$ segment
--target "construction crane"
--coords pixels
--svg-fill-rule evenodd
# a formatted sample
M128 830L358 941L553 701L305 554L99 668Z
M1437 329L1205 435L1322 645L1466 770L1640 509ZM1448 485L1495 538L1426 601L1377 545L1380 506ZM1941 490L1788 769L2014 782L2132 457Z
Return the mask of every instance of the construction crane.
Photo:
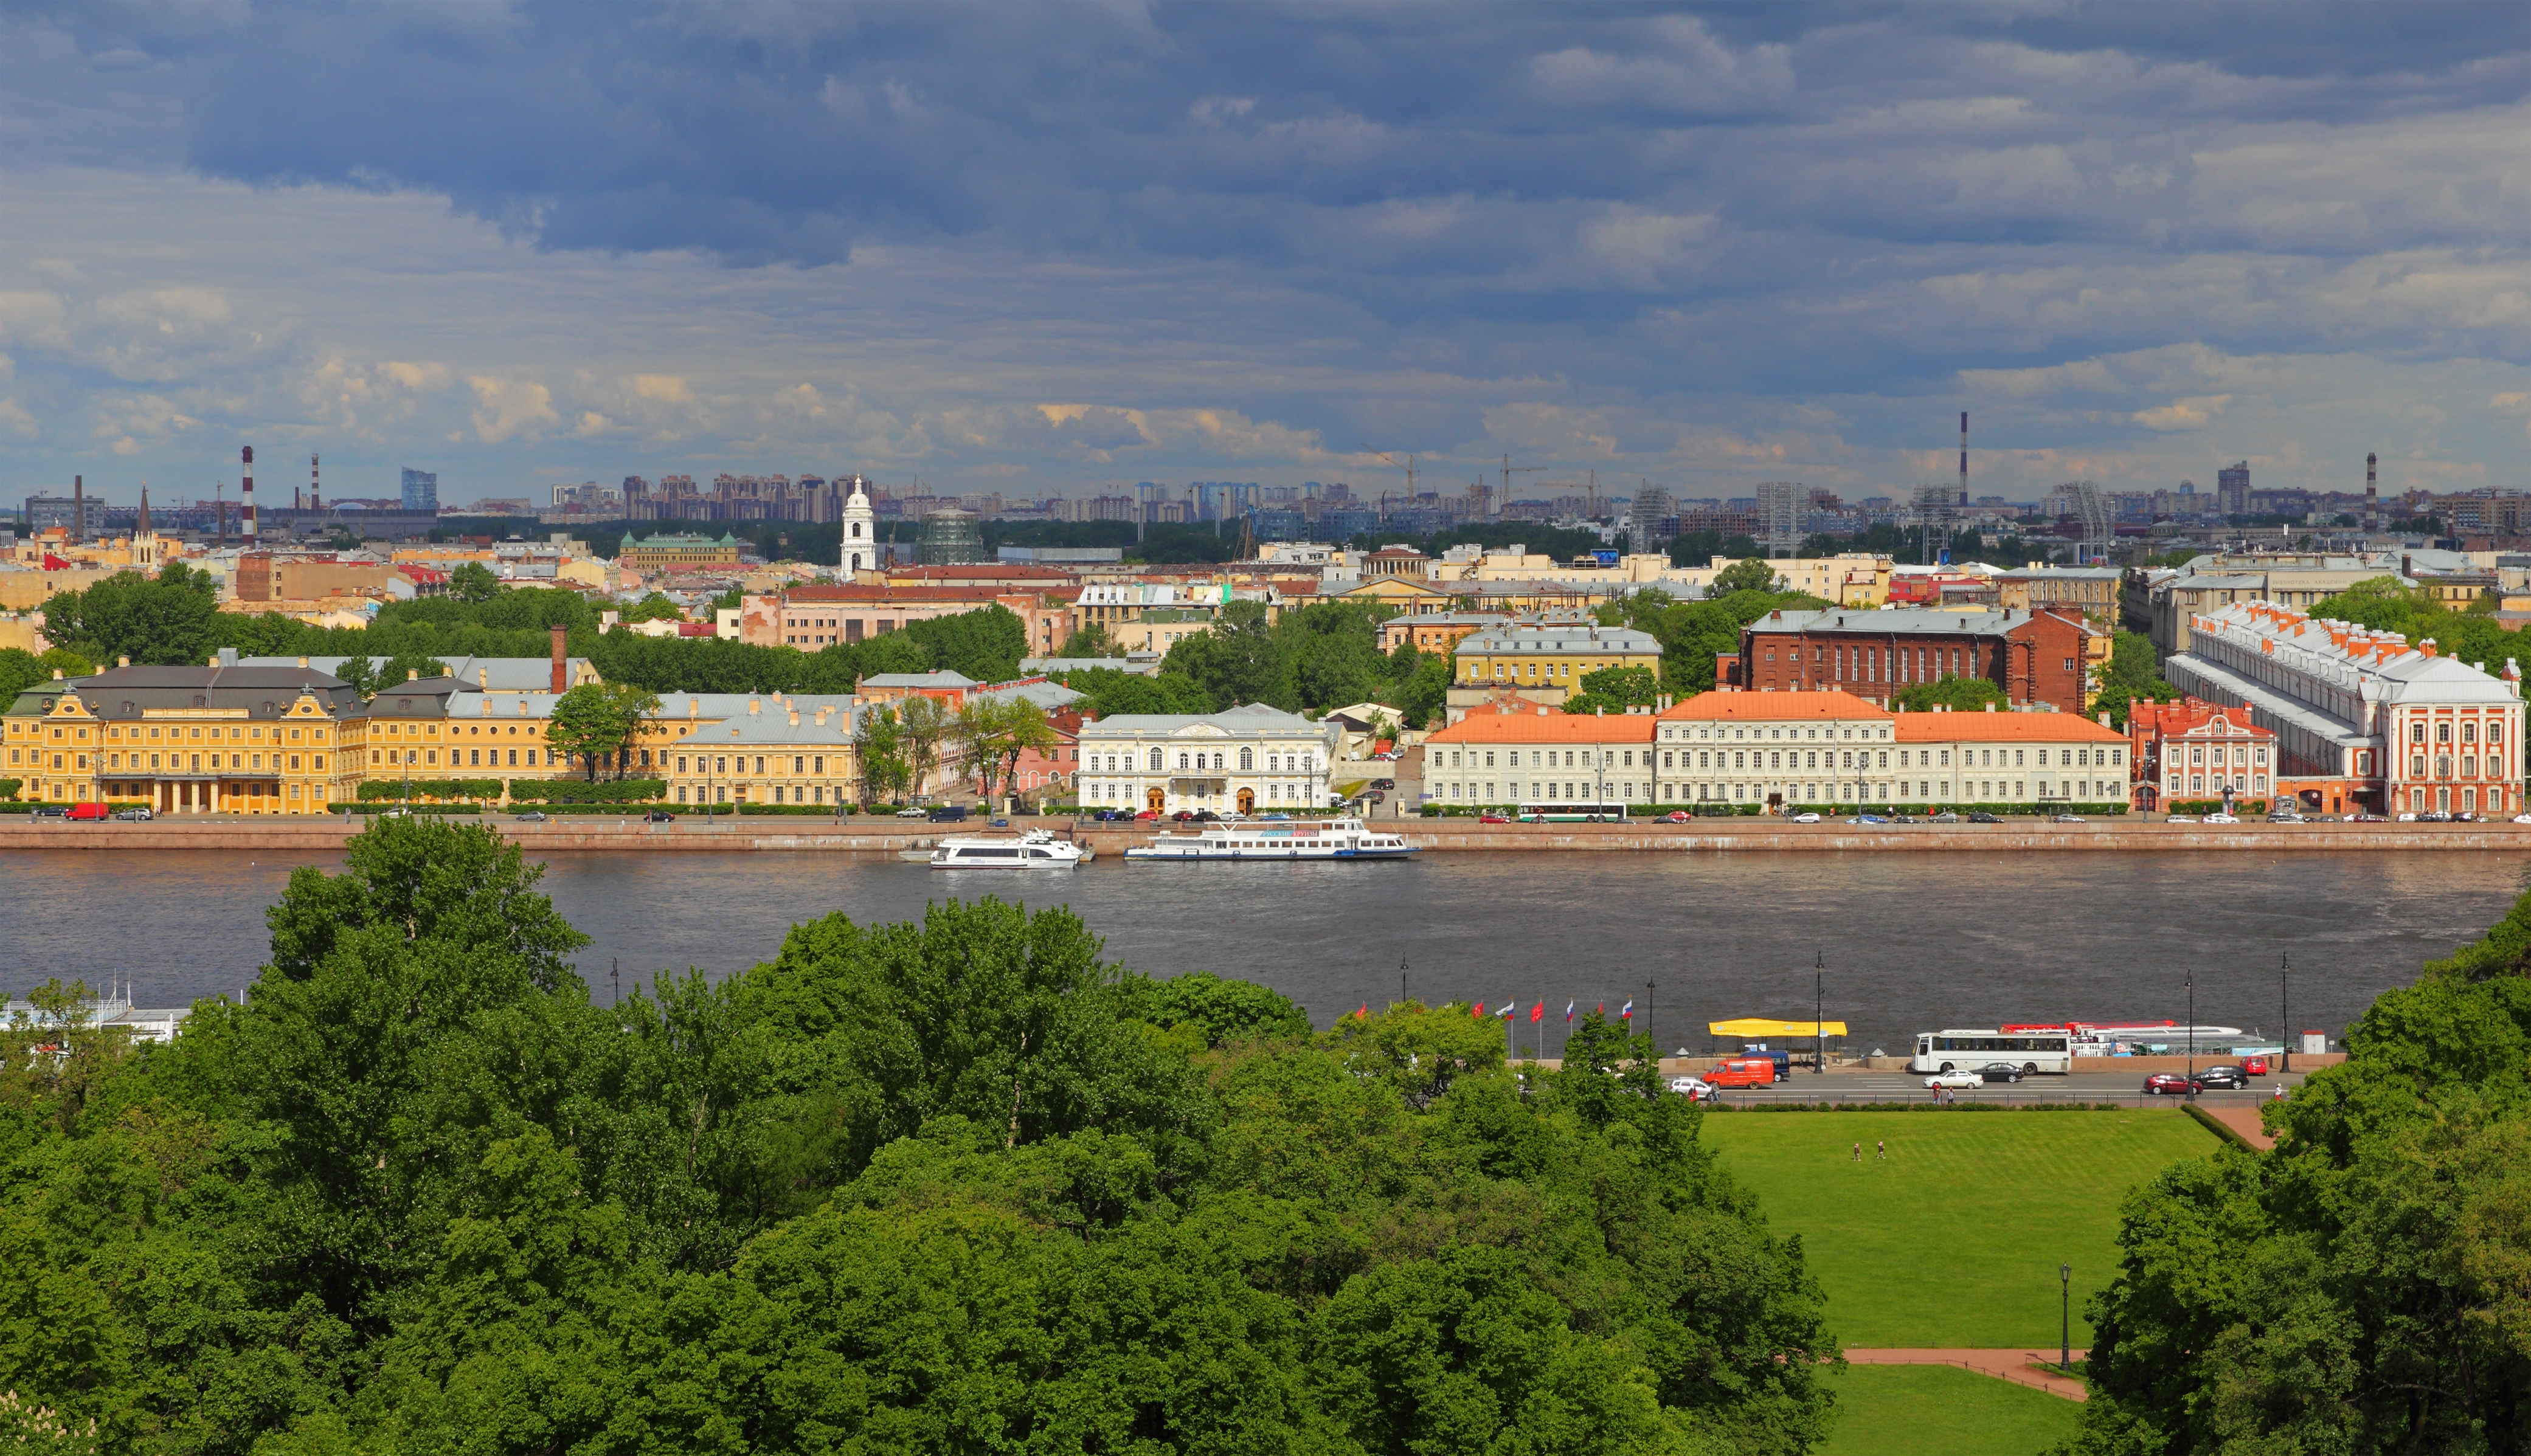
M1405 473L1407 479L1407 494L1410 504L1416 492L1417 474L1416 455L1410 452L1405 461L1401 463L1392 455L1376 449L1366 443L1360 448ZM1385 506L1388 492L1382 492L1382 514L1386 515Z
M1498 516L1503 508L1507 508L1511 491L1510 476L1514 474L1545 473L1547 468L1534 467L1513 468L1508 465L1509 457L1507 452L1502 455L1501 475L1502 478L1501 493L1498 506L1492 514Z

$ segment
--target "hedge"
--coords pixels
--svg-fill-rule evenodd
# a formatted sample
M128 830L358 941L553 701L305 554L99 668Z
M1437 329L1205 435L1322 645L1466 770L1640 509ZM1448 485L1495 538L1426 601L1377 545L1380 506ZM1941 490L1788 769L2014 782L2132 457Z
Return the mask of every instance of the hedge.
M410 798L423 798L442 801L455 800L497 800L502 796L503 782L497 779L395 779L366 781L359 787L357 798L362 801L398 801Z
M511 779L508 796L515 802L532 802L551 805L651 803L665 799L668 785L661 779L637 779L590 782L586 780L560 778L552 779Z
M2200 814L2224 812L2222 800L2202 800L2171 801L2164 806L2165 813ZM2234 813L2264 814L2267 811L2267 801L2263 800L2235 801Z

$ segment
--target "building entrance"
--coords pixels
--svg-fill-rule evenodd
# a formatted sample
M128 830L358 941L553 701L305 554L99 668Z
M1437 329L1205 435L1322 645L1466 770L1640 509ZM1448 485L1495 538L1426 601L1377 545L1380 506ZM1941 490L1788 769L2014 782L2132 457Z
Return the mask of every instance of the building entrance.
M1147 808L1156 813L1162 812L1165 806L1165 791L1159 788L1153 788L1147 791Z
M1244 815L1255 813L1256 798L1254 790L1242 788L1237 795L1237 811Z

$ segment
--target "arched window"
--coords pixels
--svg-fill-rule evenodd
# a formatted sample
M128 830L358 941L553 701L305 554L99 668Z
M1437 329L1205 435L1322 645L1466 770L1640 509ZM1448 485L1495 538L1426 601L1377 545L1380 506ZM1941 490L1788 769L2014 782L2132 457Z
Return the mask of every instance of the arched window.
M1239 767L1241 771L1251 771L1254 766L1254 758L1253 750L1243 747L1239 752Z
M1155 772L1163 769L1163 756L1161 750L1155 748L1150 751L1149 759L1149 769Z
M850 535L858 540L862 534L862 523L857 521L850 524Z
M1189 767L1189 756L1186 753L1182 752L1178 755L1178 768L1183 771Z

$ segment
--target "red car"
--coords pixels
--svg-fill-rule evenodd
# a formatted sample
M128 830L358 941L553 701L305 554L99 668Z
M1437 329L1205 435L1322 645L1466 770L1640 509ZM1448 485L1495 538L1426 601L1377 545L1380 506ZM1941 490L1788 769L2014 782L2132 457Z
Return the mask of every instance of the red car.
M2156 1073L2147 1077L2143 1089L2143 1093L2149 1095L2164 1095L2167 1094L2190 1095L2195 1090L2189 1078L2183 1075L2167 1073Z
M2251 1077L2262 1077L2270 1074L2271 1066L2264 1056L2250 1056L2244 1058L2242 1064L2245 1074Z
M1682 824L1692 822L1693 816L1685 811L1675 811L1660 817L1659 821Z
M110 807L102 801L90 801L77 804L71 807L65 818L75 821L88 820L103 821L110 817Z
M1511 822L1510 816L1496 812L1489 812L1479 815L1479 823L1506 823Z
M1160 816L1157 812L1147 809L1134 814L1133 818L1138 821L1151 820L1157 820Z

